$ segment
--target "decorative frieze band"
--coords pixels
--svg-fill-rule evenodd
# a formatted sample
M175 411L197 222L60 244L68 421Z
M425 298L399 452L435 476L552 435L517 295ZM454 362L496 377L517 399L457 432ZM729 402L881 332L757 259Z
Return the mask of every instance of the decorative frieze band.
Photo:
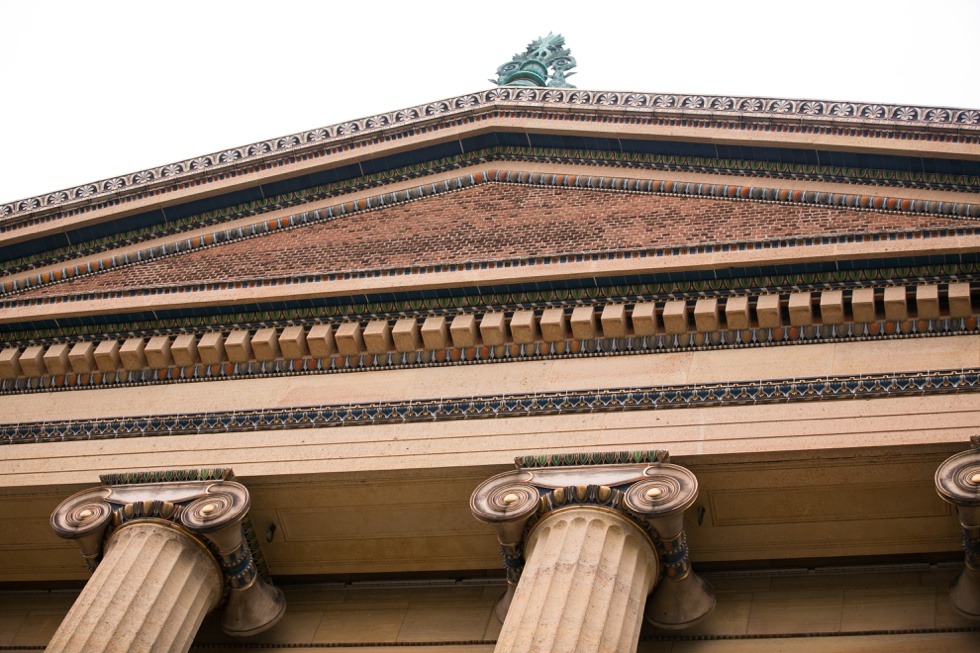
M135 437L270 431L293 429L498 418L736 405L784 404L790 402L955 394L980 391L980 368L910 373L872 374L684 385L668 385L615 389L440 398L360 404L326 405L291 408L143 416L89 420L73 420L0 424L0 444L11 444L95 440Z
M913 137L902 132L928 132L928 140L962 140L974 137L980 125L980 110L769 98L610 92L543 88L498 88L281 137L0 205L0 220L45 213L64 206L93 204L98 198L160 194L188 187L195 181L212 184L233 171L243 174L251 161L254 171L276 167L308 158L345 151L366 143L378 143L393 137L393 130L421 134L439 126L487 119L492 112L554 120L609 120L612 114L622 120L683 122L691 127L712 126L717 120L743 124L755 118L767 118L760 128L794 132L825 132L874 137Z
M635 338L826 325L886 323L962 318L973 315L970 283L872 287L833 290L656 301L491 312L317 324L198 334L160 335L3 348L0 352L0 380L81 374L131 372L190 368L199 365L247 364L397 354L545 343L556 353L573 352L573 343L601 339Z

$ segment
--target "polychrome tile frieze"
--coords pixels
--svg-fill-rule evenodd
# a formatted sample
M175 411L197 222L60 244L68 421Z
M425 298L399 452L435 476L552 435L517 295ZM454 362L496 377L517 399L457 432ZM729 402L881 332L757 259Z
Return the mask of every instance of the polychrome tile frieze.
M974 392L980 391L980 369L960 369L887 374L872 374L754 381L750 382L638 387L592 391L575 391L463 397L363 404L329 405L276 409L144 416L118 419L33 422L0 425L0 444L36 443L172 435L267 431L291 429L535 416L735 405L752 405L821 400L841 400Z

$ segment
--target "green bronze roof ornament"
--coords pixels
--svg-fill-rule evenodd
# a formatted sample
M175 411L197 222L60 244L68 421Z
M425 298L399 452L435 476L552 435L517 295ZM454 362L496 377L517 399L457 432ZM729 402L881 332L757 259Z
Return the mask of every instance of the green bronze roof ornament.
M574 74L567 71L576 66L576 60L570 54L570 50L564 47L564 37L550 33L547 37L539 38L528 45L524 53L515 54L511 61L500 66L497 70L498 78L490 81L500 86L533 86L540 87L575 88L567 82L567 77Z

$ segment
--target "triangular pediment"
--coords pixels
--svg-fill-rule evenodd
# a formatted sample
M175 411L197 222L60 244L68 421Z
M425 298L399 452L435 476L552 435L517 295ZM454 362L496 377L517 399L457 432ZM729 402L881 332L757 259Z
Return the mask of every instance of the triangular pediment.
M571 257L612 252L632 252L636 256L654 255L657 250L801 239L964 227L962 220L917 214L907 201L905 213L870 210L880 198L793 192L754 187L689 184L624 178L533 174L487 171L410 189L292 213L285 217L224 229L168 245L157 243L101 260L93 273L61 281L54 275L38 287L17 294L18 300L55 295L279 279L373 274L379 271L501 262L513 259Z

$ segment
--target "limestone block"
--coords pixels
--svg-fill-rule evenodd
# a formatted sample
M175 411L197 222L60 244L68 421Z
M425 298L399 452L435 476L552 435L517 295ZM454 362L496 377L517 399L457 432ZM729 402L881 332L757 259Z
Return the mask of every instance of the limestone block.
M155 369L163 369L168 367L172 364L173 360L171 352L171 342L169 336L156 336L149 339L144 350L148 367Z
M252 350L257 361L270 361L274 360L280 356L280 345L277 330L273 328L264 328L256 331L251 340Z
M480 323L480 333L484 344L492 346L496 346L505 344L507 340L507 329L505 315L502 313L487 313L482 319Z
M948 289L948 295L949 315L954 318L969 317L972 313L970 286L969 282L963 282L959 283L950 283Z
M224 347L225 339L223 335L219 333L205 333L200 339L198 346L198 351L201 361L206 364L215 364L223 362L226 356L225 345Z
M923 285L917 286L915 292L917 317L920 319L937 319L941 317L939 299L939 285Z
M813 324L814 320L813 309L810 292L796 292L790 294L788 304L790 324L794 326L808 326Z
M129 371L138 371L147 367L147 361L145 355L145 340L140 337L136 337L125 340L119 350L120 358L125 369Z
M97 368L103 372L114 372L122 367L122 363L119 352L119 345L118 341L112 340L102 341L96 348L94 354Z
M252 357L251 334L246 330L235 330L230 333L225 340L225 352L230 362L235 363L244 363L249 361Z
M884 299L885 319L891 321L899 321L908 319L908 315L906 295L906 288L903 286L890 286L885 288L884 293Z
M670 334L678 334L687 332L690 326L689 313L686 301L682 300L673 300L666 302L663 312L664 330Z
M845 318L843 291L839 290L830 290L820 292L820 306L821 320L822 324L829 325L844 324Z
M628 334L626 316L626 309L625 305L619 304L614 304L603 307L600 318L604 338L625 338Z
M346 322L338 326L335 337L335 341L338 352L342 355L347 356L359 355L364 349L364 344L361 325L357 322Z
M0 350L0 377L8 379L16 378L22 375L22 370L19 361L22 352L17 348L13 347L9 347Z
M859 288L852 291L851 302L851 311L854 322L863 323L875 322L877 318L873 288Z
M476 345L477 339L477 325L475 317L471 314L455 315L449 328L454 347L472 347Z
M568 336L567 319L563 308L551 308L543 311L540 321L540 326L542 339L547 342L557 342L564 341Z
M33 345L24 349L20 356L19 360L22 372L25 376L32 377L40 377L45 375L47 371L43 361L44 347L40 345Z
M392 343L391 328L387 320L371 320L363 331L363 339L365 347L370 354L385 354L391 349Z
M514 313L510 323L511 334L515 343L524 344L528 344L534 342L538 337L538 333L537 320L533 310L522 310Z
M726 321L728 329L746 329L750 328L749 300L747 296L736 296L728 299L725 308Z
M170 349L174 364L183 367L187 367L195 365L200 359L198 351L198 346L197 337L192 334L181 334L176 337L173 342Z
M327 324L318 324L311 327L306 337L307 342L311 356L315 358L329 358L336 350L336 343L333 329L331 325Z
M421 335L425 349L430 350L444 349L450 346L449 324L445 316L431 316L426 318L421 327Z
M43 356L43 360L49 374L58 375L64 375L71 371L69 359L70 344L66 343L58 343L49 347Z
M69 362L74 373L89 373L95 370L96 366L94 354L96 347L94 343L90 342L79 342L73 346L69 353Z
M307 355L309 351L305 329L301 326L291 326L283 329L278 339L279 345L283 358L288 359L300 359Z
M756 314L759 327L764 328L774 328L782 325L780 301L779 295L773 294L767 294L759 297L756 304Z
M657 334L657 317L656 304L653 302L637 303L633 309L631 319L634 333L638 336L651 336Z
M574 309L572 313L570 322L573 339L582 340L595 338L596 334L596 318L594 306L579 306Z
M414 318L403 318L398 320L392 330L392 336L396 350L400 352L412 352L421 348L421 341L418 321Z
M694 312L694 316L696 328L699 332L710 332L721 330L720 312L720 306L717 298L701 298L696 301Z

